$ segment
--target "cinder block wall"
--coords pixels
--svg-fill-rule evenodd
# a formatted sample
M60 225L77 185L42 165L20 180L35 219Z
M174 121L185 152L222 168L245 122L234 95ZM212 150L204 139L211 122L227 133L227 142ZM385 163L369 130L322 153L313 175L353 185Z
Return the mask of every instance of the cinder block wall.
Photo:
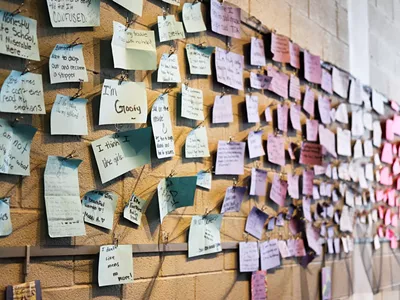
M173 168L180 176L193 175L212 166L212 160L195 160L182 158L182 150L187 133L196 125L193 121L181 119L177 112L177 96L180 88L174 88L169 96L169 101L176 145L176 156L168 160L158 160L154 157L152 164L131 172L105 185L101 184L96 166L90 147L90 142L116 130L113 126L98 126L99 94L103 80L117 76L119 72L113 69L110 43L112 35L112 20L125 23L126 11L110 0L101 0L101 26L93 29L52 29L45 0L25 0L25 15L38 20L38 32L42 62L36 64L43 75L47 115L43 116L25 116L22 122L31 124L39 129L33 141L31 155L31 176L24 177L0 175L0 196L11 196L11 210L14 232L8 237L0 239L0 247L35 245L46 246L99 245L113 243L113 232L119 237L119 243L158 243L162 232L169 234L169 242L185 242L191 215L204 213L206 208L214 208L223 198L225 189L232 184L232 177L220 177L213 181L212 191L197 190L194 207L179 209L165 219L161 227L150 215L143 218L141 227L136 227L121 218L121 213L132 192L149 201L153 199L159 179L169 175ZM248 299L250 295L249 274L239 274L237 270L237 251L225 251L216 255L188 260L186 253L150 254L139 254L134 256L135 283L130 285L101 288L97 287L97 257L73 257L33 259L27 280L41 279L44 298L53 300L84 299ZM114 231L106 231L86 224L87 235L83 237L59 239L48 238L44 203L43 176L45 163L48 155L67 155L74 149L84 161L79 168L80 190L82 196L92 189L112 190L120 196L114 220ZM279 33L286 35L303 47L344 69L348 69L348 37L346 0L235 0L234 3ZM59 84L50 86L47 61L55 44L72 42L79 37L84 46L85 59L90 81L84 84L84 93L89 99L88 111L89 135L82 138L55 136L50 135L49 120L51 108L57 93L74 94L77 85ZM323 261L315 260L306 271L290 260L284 262L282 268L268 275L269 299L319 299L319 272ZM205 124L208 129L210 151L215 154L218 140L233 136L235 140L244 140L252 126L245 123L244 94L240 92L233 95L234 111L234 122L228 127L212 125L208 117ZM325 263L333 265L333 294L336 299L347 299L352 292L353 268L351 257L331 257ZM221 233L223 241L241 241L246 217L254 203L254 199L245 199L240 212L224 217ZM188 73L184 49L186 42L225 47L225 39L209 31L205 34L189 35L177 44L181 75L184 80ZM23 259L2 259L0 263L0 299L4 299L3 292L6 285L24 282ZM159 0L145 0L143 16L138 18L133 27L137 29L155 29L156 17L162 14L162 7L167 5ZM211 109L215 96L221 92L221 86L210 78L191 76L189 85L203 90L207 116ZM149 108L166 86L156 82L155 72L130 72L130 80L146 82ZM0 85L12 69L23 70L25 62L19 59L0 55ZM256 33L242 25L242 40L234 40L232 51L244 54L244 47ZM0 1L0 8L11 11L17 8L19 1ZM260 104L260 114L272 100L269 96L259 94ZM383 257L387 266L395 264L393 255L386 249ZM170 48L169 43L158 44L158 59ZM393 276L388 275L382 287L393 287ZM248 179L248 175L239 178L239 184L247 185ZM255 162L246 160L246 175ZM0 118L13 119L12 114L0 114ZM383 263L377 259L373 260L375 269ZM271 204L265 199L257 199L262 203ZM372 6L380 9L374 2L370 1ZM247 79L250 73L246 70L244 74ZM177 8L171 7L173 15Z

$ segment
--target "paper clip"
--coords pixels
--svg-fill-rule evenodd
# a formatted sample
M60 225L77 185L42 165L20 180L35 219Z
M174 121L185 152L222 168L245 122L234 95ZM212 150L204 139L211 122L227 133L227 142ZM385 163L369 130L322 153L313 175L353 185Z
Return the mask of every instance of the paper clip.
M169 52L168 59L170 57L175 53L176 49L175 45L171 44Z
M121 73L121 74L118 85L121 85L124 80L128 79L128 71L123 70Z
M11 123L11 127L13 127L18 123L25 117L21 116L20 117L16 117Z
M78 45L80 45L83 43L77 43L77 42L80 38L79 37L75 39L68 47L68 48L72 48Z
M168 178L170 178L176 175L177 174L175 170L173 168L168 176Z
M233 179L233 188L236 188L237 186L237 179L235 176Z
M78 91L71 97L70 98L71 102L72 101L76 99L82 95L83 84L83 80L80 79L79 88L78 86Z
M259 169L260 165L260 162L259 161L255 161L254 164L255 168L258 169Z
M167 88L166 88L162 94L163 95L168 94L172 89L170 83Z
M134 23L134 19L133 18L129 19L129 17L127 14L126 21L125 30L126 32L133 23Z
M164 7L162 7L163 15L164 20L166 20L167 13L167 9Z
M22 3L16 10L12 12L12 15L15 16L21 13L26 11L26 9L22 9L22 8L24 5L24 3Z
M25 73L29 73L31 71L29 67L30 67L31 62L29 60L26 64L25 68L21 74L21 76L27 74Z
M203 46L207 43L205 42L199 42L201 43L197 44L197 47L204 48L207 46Z
M260 126L255 132L258 133L263 131L263 127Z
M247 89L250 96L251 98L252 94L252 89L253 88L249 87Z
M116 248L118 248L119 244L119 240L115 233L113 235L113 243Z
M232 143L233 142L233 138L231 135L229 138L228 144Z
M64 161L65 160L71 159L78 156L76 153L76 150L74 149L71 153L64 157Z
M229 53L231 50L231 46L229 42L229 37L226 37L226 50L227 48L226 52Z

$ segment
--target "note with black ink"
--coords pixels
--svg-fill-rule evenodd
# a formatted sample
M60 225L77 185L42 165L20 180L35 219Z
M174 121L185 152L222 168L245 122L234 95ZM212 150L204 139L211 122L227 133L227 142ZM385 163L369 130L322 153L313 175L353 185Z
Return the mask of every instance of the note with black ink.
M267 148L268 160L272 163L282 166L286 165L285 164L285 157L284 138L280 136L274 136L273 134L269 134L268 137L267 144Z
M203 188L210 190L211 189L212 177L212 173L207 171L199 171L197 174L197 178L196 185Z
M220 34L240 39L241 37L240 31L241 19L241 8L234 7L228 4L223 2L221 3L217 0L211 0L211 23L212 31Z
M320 56L314 55L310 53L306 50L305 52L304 50L304 75L306 80L312 83L319 84L321 83L322 74L322 70L320 62Z
M203 19L201 8L201 2L194 2L192 3L184 3L182 13L182 17L186 32L191 33L202 32L207 30Z
M270 76L264 75L259 73L251 72L250 73L250 86L255 89L259 89L263 90L264 89L268 89L270 86L273 78Z
M192 130L188 135L186 139L185 146L185 157L188 158L195 158L208 157L210 156L208 144L208 140L206 127L202 126Z
M185 118L196 120L200 120L200 121L204 120L203 103L203 94L202 90L193 88L185 84L182 84L181 111L181 116Z
M105 286L125 284L129 283L133 283L134 279L133 261L132 254L132 245L106 245L100 247L98 270L98 283L100 287Z
M43 90L42 75L29 72L22 74L21 72L13 70L3 83L0 93L0 111L3 112L19 113L24 114L45 114L44 95Z
M57 94L56 99L53 105L50 118L51 130L51 135L88 135L87 122L86 105L89 100L80 98L72 99L68 96Z
M166 215L178 208L183 207L189 206L193 206L194 201L194 197L196 188L197 176L189 176L185 177L168 177L161 180L157 187L160 216L160 220L161 224Z
M113 21L113 36L111 44L112 53L113 55L114 67L129 70L155 70L157 67L157 57L154 31L148 30L142 30L127 28L123 24ZM133 0L136 1L143 1L141 0Z
M267 176L267 171L260 169L252 168L251 175L251 179L250 190L249 194L251 195L260 196L266 196Z
M112 0L116 3L120 5L128 10L133 13L137 15L142 16L143 8L143 0Z
M83 45L57 44L53 50L50 57L49 61L49 65L50 79L51 84L67 82L87 82L88 78L83 54Z
M299 176L297 175L288 174L288 192L289 196L295 199L299 199Z
M171 83L177 83L181 82L181 79L177 54L173 53L172 54L164 53L161 58L160 61L157 74L157 82L164 83L162 82Z
M23 16L20 14L15 14L11 12L0 10L0 53L25 59L40 61L37 33L37 21Z
M265 52L263 39L259 39L255 37L251 37L251 47L250 64L256 66L265 66L266 64Z
M262 144L263 140L262 141L263 131L251 131L249 132L248 141L249 156L252 160L252 158L260 157L265 155L265 151Z
M227 188L225 195L223 204L221 210L221 214L223 214L229 212L239 212L240 210L246 189L246 187L240 187L232 186Z
M149 127L140 129L127 131L109 135L92 142L92 146L102 183L105 183L131 170L149 163L151 162L150 148L151 136L151 128Z
M175 156L174 141L171 120L169 110L168 98L168 94L161 94L157 99L153 105L151 115L151 120L156 149L157 154L157 158L164 158L171 157Z
M247 121L250 123L259 123L260 121L260 119L258 111L258 96L252 95L246 95L246 105L247 117Z
M204 47L200 45L190 44L186 44L186 51L188 59L190 71L190 74L199 75L211 75L211 56L214 51L214 47Z
M105 79L102 87L100 104L99 125L116 124L141 123L146 123L147 119L147 95L145 86L143 82L136 82L124 81Z
M13 123L0 118L0 173L14 175L30 176L30 155L31 143L37 129L29 125Z
M270 193L270 199L280 206L284 206L285 205L285 201L288 188L288 184L287 181L282 180L278 174L275 174L273 180Z
M274 54L272 59L275 61L283 63L288 63L290 62L289 41L288 37L271 32L271 52Z
M111 230L113 227L114 213L117 205L118 199L118 195L113 192L103 191L91 191L86 193L82 200L82 205L84 217L84 221L91 224Z
M141 221L142 215L144 212L147 201L138 197L134 194L132 194L128 203L125 207L124 210L124 218L130 221L139 226L141 225Z
M178 39L183 39L185 38L185 34L183 28L182 22L177 22L174 15L167 15L163 16L157 16L158 24L159 36L160 42L163 42Z
M63 157L53 156L49 156L47 162L44 177L45 202L49 236L52 238L65 237L82 236L86 234L84 223L80 198L79 187L78 168L82 160L78 159L67 159Z
M223 215L217 214L208 214L210 215L193 216L192 219L189 231L188 254L188 258L214 253L221 252L222 250L220 232L222 220Z
M267 270L279 267L281 263L280 260L279 250L278 246L278 242L276 239L272 239L274 240L271 240L260 243L261 265L261 269L263 270Z
M218 144L215 174L218 175L244 175L244 162L245 142L235 142L219 141Z
M264 226L268 218L268 215L261 210L256 207L253 207L248 216L246 223L245 231L251 235L258 239L261 239Z
M343 98L347 99L348 95L348 91L350 80L349 82L349 77L348 73L342 71L334 67L333 66L332 77L332 81L333 91L337 94Z
M91 27L100 25L100 0L91 0L68 2L66 3L55 0L47 0L47 4L49 12L50 18L51 23L53 28L68 27Z
M217 81L223 84L238 90L243 90L243 78L244 60L244 56L218 47L216 47L215 60L215 64L217 76Z
M252 300L267 300L267 274L265 270L263 271L259 271L253 272L251 279L251 294Z
M239 242L239 256L240 268L240 272L249 272L258 271L259 267L259 256L258 243L256 242Z
M352 155L351 150L351 132L348 130L344 129L342 130L339 126L337 129L337 153L340 155L346 156L350 157Z
M12 232L12 226L10 210L10 197L6 197L8 198L4 198L0 199L0 236L7 236L11 234Z
M277 70L272 66L268 66L267 68L268 72L268 76L272 77L272 81L268 88L271 91L283 98L286 99L288 98L288 88L289 76L283 72L281 72Z
M21 299L28 300L42 300L42 291L40 283L40 280L36 280L34 281L27 282L20 284L7 286L6 291L6 300L17 300Z
M231 95L227 95L221 96L217 95L215 97L212 114L212 122L215 123L229 123L233 122L232 100L232 99Z

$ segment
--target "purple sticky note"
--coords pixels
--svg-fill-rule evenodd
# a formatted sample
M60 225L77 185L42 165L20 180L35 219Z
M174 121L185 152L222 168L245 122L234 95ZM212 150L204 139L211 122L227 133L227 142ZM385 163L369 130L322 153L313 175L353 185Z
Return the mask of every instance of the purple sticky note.
M240 272L250 272L257 271L259 268L259 256L258 243L256 242L240 242L239 245L239 252Z
M300 82L299 78L294 75L291 75L290 79L289 92L290 97L294 98L295 100L299 100L301 99Z
M284 138L280 136L274 136L273 134L269 134L268 136L267 147L268 160L272 163L282 166L286 165L285 164L285 153L284 142Z
M317 141L318 133L319 122L317 120L313 120L307 119L306 122L306 130L307 140L310 141Z
M261 265L261 269L263 270L267 270L279 267L281 263L280 260L280 256L279 251L278 242L275 238L274 240L267 241L260 243Z
M304 217L307 221L312 222L311 211L311 199L307 197L303 197L302 204L303 213Z
M290 112L290 117L292 126L295 130L300 131L301 131L301 125L300 120L301 108L299 105L295 104L296 105L291 105Z
M331 300L332 298L332 274L331 276L332 271L331 267L325 267L323 268L322 269L322 300Z
M244 162L245 142L235 142L219 141L218 144L216 163L215 174L218 175L244 175Z
M310 116L314 116L314 108L315 96L314 92L311 88L307 86L306 89L305 95L304 97L303 108Z
M212 122L215 123L228 123L233 122L232 101L232 99L230 95L226 95L222 96L219 95L215 97L215 98L212 115Z
M318 98L318 108L320 116L321 122L326 125L330 124L331 122L330 112L331 110L331 104L330 99L323 95L319 95Z
M272 77L257 73L251 72L250 75L250 86L253 88L262 90L267 89L268 89L271 83L273 78Z
M268 89L281 97L285 98L286 100L288 97L288 88L289 76L286 74L277 70L272 66L269 65L267 68L268 72L268 76L272 77L272 81L268 88Z
M314 174L313 170L304 170L302 174L303 174L303 178L302 191L303 195L312 195L313 187Z
M320 57L316 55L313 55L307 51L304 51L304 71L305 79L312 83L319 84L321 84L322 70L320 62Z
M300 69L300 48L297 44L290 42L289 42L290 60L290 62L291 66L297 69Z
M266 122L272 122L272 116L270 107L267 107L265 110L265 116Z
M243 90L243 76L244 60L244 56L235 53L227 50L216 47L215 59L215 63L217 76L217 81L223 84L238 90Z
M217 0L211 0L211 25L212 31L220 34L240 39L241 37L240 24L241 26L241 12L240 8L234 7L224 2L220 2Z
M262 141L263 131L251 131L249 132L248 141L249 157L252 158L250 159L258 157L266 155L265 154Z
M270 198L276 203L280 206L284 206L286 197L287 189L288 185L286 181L280 179L279 175L275 174L273 180L271 189L270 194Z
M308 244L310 248L314 250L317 255L320 255L322 251L322 246L319 242L319 235L320 237L319 231L311 224L313 223L307 223L306 226L306 235Z
M267 300L267 274L265 270L261 271L253 272L251 282L251 290L252 300Z
M326 92L330 94L334 93L333 92L332 85L332 77L331 73L327 70L326 69L322 69L322 73L321 88Z
M275 225L275 218L271 218L268 223L267 228L268 231L270 231L274 229Z
M297 175L288 174L288 190L289 196L295 199L299 199L299 176Z
M266 196L267 175L267 171L259 169L253 168L252 167L251 176L251 182L250 195L261 196Z
M261 210L256 207L253 207L248 216L246 223L245 231L258 239L261 239L264 226L265 223L268 218L268 215Z
M245 191L246 191L246 187L229 187L226 191L224 201L221 209L221 213L223 214L227 212L236 212L240 211L241 204L243 200Z
M283 105L279 104L277 109L278 125L278 129L284 132L287 132L288 116L288 109L289 109L287 105Z

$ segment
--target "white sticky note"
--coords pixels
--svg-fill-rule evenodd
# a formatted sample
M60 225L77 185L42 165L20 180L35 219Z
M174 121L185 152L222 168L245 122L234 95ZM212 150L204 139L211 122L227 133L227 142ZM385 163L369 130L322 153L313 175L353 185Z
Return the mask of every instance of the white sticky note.
M161 58L157 74L157 82L176 83L177 83L181 82L181 78L179 68L178 57L175 53L171 54L164 53Z
M264 156L265 152L264 148L262 144L262 140L263 132L261 131L251 131L249 132L248 141L249 157L252 159L257 157Z
M40 61L37 33L37 21L23 16L20 14L14 14L11 12L0 10L0 53L25 59Z
M372 106L373 108L378 114L383 115L384 115L384 103L386 103L388 102L387 98L373 89L372 92Z
M114 2L118 4L137 15L142 16L143 6L143 0L113 0Z
M333 91L343 98L347 99L348 94L349 82L349 77L348 73L342 71L334 67L333 66L332 75L332 79Z
M65 237L82 236L86 234L83 217L80 198L79 187L78 168L82 160L76 159L66 159L63 157L53 156L49 156L47 162L44 177L45 201L48 229L48 233L51 238Z
M197 173L197 178L196 185L204 188L210 190L211 188L212 178L212 174L211 172L201 171Z
M363 122L365 129L370 130L368 131L372 131L373 129L372 123L373 124L372 114L366 111L364 111L363 114Z
M350 131L345 129L341 129L339 126L337 129L337 153L340 155L346 156L350 156L352 155L351 150L351 133Z
M25 114L45 114L44 97L42 79L42 75L29 72L22 74L21 72L13 70L3 83L0 94L0 111Z
M352 136L361 136L364 134L363 115L363 111L360 109L356 111L353 111L351 116L352 120L351 125L351 130Z
M11 234L12 232L12 226L10 210L10 198L8 197L0 199L0 236L7 236Z
M100 104L99 125L116 124L147 123L147 95L145 86L143 82L134 82L105 79L102 87Z
M81 82L79 81L87 82L88 78L83 53L83 45L57 44L53 50L50 57L49 62L49 66L50 80L51 84L67 82Z
M203 94L202 90L189 87L188 85L182 84L181 113L182 117L194 120L200 120L200 121L204 120L203 101Z
M211 75L211 55L214 51L214 47L204 47L200 45L186 44L186 51L188 59L190 71L190 74L199 75Z
M111 230L113 227L114 214L117 204L118 199L118 195L113 192L103 191L91 191L86 193L82 200L82 206L84 218L85 222L104 228Z
M132 245L106 245L100 247L99 259L98 272L98 283L100 287L104 286L117 285L131 283L134 281L134 276L132 252Z
M174 15L168 15L164 16L158 16L157 21L158 19L158 24L159 36L160 42L163 42L178 39L184 39L185 37L182 22L177 22Z
M258 271L259 267L259 254L258 243L256 242L239 242L239 252L240 272L251 272Z
M78 98L72 99L68 96L57 94L56 99L54 103L52 108L50 121L51 127L51 135L86 135L88 134L86 109L87 99Z
M373 145L378 148L381 146L382 138L382 131L381 126L379 121L374 121L373 124Z
M363 157L363 147L362 142L361 140L357 140L355 143L354 148L354 152L353 150L354 154L353 157L354 159L358 159Z
M66 3L62 2L61 4L58 0L47 0L47 4L51 21L52 27L56 28L63 27L91 27L100 25L100 0L80 1L71 1Z
M238 90L243 90L243 78L244 60L244 56L227 50L216 47L215 62L216 71L217 77L217 81L223 84Z
M30 153L31 143L37 129L29 125L21 124L18 123L14 124L3 119L0 119L0 173L15 175L21 175L26 176L30 175Z
M138 197L134 194L132 194L130 199L128 203L125 207L124 210L124 218L130 221L139 226L141 225L141 221L142 215L144 212L147 201Z
M336 110L335 117L336 121L340 122L344 124L348 124L349 120L348 119L348 115L347 106L345 103L341 103L337 108Z
M247 117L247 121L250 123L259 123L260 121L260 117L258 111L258 96L252 95L246 95L246 105Z
M364 146L364 153L365 157L372 157L373 155L373 148L372 141L370 140L365 140L364 143L363 148Z
M201 2L193 3L195 2L191 3L184 3L182 13L182 18L186 31L186 32L191 33L206 31L206 27L203 18L201 8Z
M351 79L350 92L349 99L349 103L357 105L362 105L363 101L362 95L363 93L363 88L362 83L355 79Z
M229 123L233 122L232 98L231 95L227 95L221 96L217 95L215 97L212 114L212 123Z
M265 66L266 64L265 52L264 45L264 41L255 37L251 37L251 48L250 63L251 65L260 66Z
M157 158L164 158L171 157L175 156L174 141L171 120L169 110L168 98L168 94L161 94L154 103L152 108L151 115L151 120L156 149L157 154Z
M157 57L154 31L146 30L141 30L126 28L123 24L113 21L113 36L111 44L114 64L114 68L119 68L127 70L155 70L157 67Z
M195 158L208 157L210 156L208 144L208 140L206 127L202 126L192 130L188 135L186 139L185 146L185 157L188 158Z

